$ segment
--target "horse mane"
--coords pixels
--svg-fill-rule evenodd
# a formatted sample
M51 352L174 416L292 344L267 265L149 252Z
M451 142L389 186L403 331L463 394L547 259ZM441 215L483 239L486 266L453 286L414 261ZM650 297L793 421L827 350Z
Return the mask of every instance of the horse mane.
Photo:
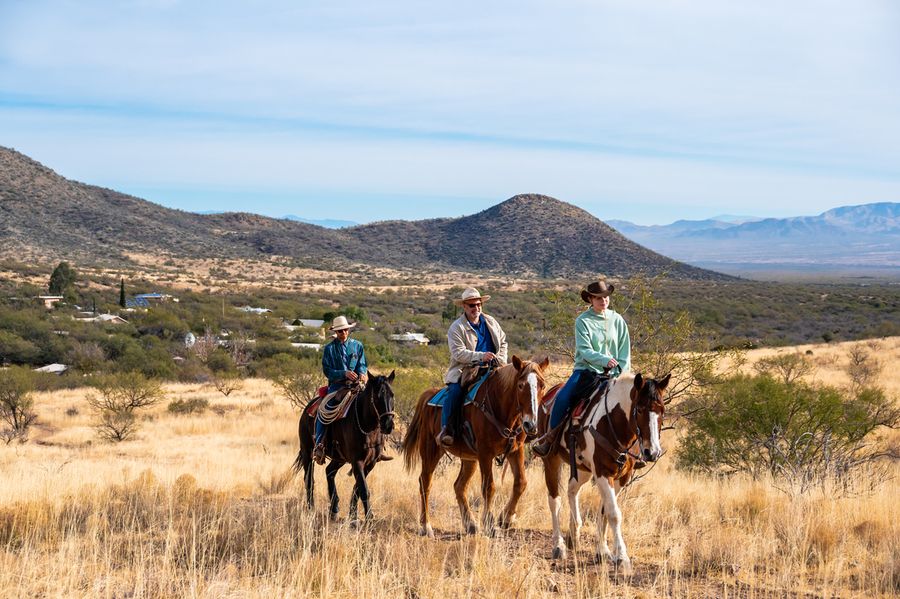
M503 366L495 370L491 377L485 383L485 385L491 384L491 387L495 387L509 388L516 384L519 372L511 361ZM531 372L535 373L541 383L544 382L543 374L535 362L522 359L523 371Z

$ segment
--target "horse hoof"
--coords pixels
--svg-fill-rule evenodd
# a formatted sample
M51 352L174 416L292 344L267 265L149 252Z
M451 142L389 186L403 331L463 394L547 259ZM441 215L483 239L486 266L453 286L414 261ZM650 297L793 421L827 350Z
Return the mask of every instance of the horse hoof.
M435 535L434 534L433 528L429 525L425 527L423 527L420 531L420 536L431 538L433 539Z
M466 527L466 533L469 535L473 535L477 534L478 530L478 528L476 524L470 522Z
M516 520L516 515L514 514L509 517L505 517L501 518L498 524L500 528L504 529L508 529L512 527Z
M552 555L552 559L557 560L564 560L566 557L566 550L563 546L558 546L553 548Z
M624 575L630 575L633 573L633 569L631 561L627 558L615 558L614 562L616 571Z

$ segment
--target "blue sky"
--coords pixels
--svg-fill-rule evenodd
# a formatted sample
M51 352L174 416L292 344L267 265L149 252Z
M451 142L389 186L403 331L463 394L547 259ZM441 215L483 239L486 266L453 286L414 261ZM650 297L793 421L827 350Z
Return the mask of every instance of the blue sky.
M70 178L117 189L164 205L195 211L230 210L365 222L397 218L414 219L475 213L518 193L543 193L580 206L600 218L659 224L726 213L776 217L813 214L841 205L900 200L900 4L893 0L809 1L656 0L519 2L314 2L263 0L251 3L164 0L78 1L0 0L0 145L15 148Z

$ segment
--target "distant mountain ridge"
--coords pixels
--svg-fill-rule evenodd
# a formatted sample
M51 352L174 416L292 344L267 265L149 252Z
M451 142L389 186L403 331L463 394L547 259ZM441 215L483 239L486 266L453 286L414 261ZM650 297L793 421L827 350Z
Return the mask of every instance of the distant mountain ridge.
M425 271L429 269L456 270L522 276L630 276L641 272L650 275L666 273L673 278L692 280L727 280L728 276L683 264L639 246L580 208L546 196L521 194L479 213L465 217L412 221L389 221L334 230L293 220L275 219L248 213L199 214L168 208L118 192L65 179L48 168L12 149L0 148L0 255L23 261L50 262L61 259L99 265L132 265L129 254L150 254L165 258L264 258L275 256L292 257L297 265L326 270L342 269L359 264Z
M625 221L608 221L611 225L630 239L654 250L687 262L710 267L732 264L787 264L824 266L900 268L900 203L883 202L834 208L818 215L786 218L767 218L734 224L720 220L678 221L669 225L641 226Z

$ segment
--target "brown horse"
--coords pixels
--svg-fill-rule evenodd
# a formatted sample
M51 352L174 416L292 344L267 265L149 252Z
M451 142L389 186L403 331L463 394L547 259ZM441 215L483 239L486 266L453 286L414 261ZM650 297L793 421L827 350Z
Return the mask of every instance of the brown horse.
M326 434L326 456L330 458L326 471L331 519L336 518L339 508L335 476L342 466L348 463L356 480L350 504L350 521L356 521L358 500L362 500L365 517L370 517L370 498L366 478L383 453L385 436L390 434L394 427L394 393L391 386L395 376L393 370L389 376L370 376L368 383L353 401L346 417L329 424ZM314 504L314 471L312 454L314 447L315 414L305 407L298 423L300 448L293 465L294 473L303 468L306 487L307 502L311 509Z
M599 557L629 571L631 567L621 530L621 512L617 502L617 494L631 480L636 462L654 462L662 453L660 434L665 405L664 397L670 374L658 380L644 378L641 374L626 373L610 382L604 391L596 394L589 400L574 436L577 478L568 478L568 491L570 514L568 547L575 548L582 523L578 495L583 485L592 477L602 497L602 511L598 521ZM560 477L562 466L569 462L570 431L566 430L561 437L557 450L543 459L553 530L553 558L565 558L567 551L560 532ZM542 409L538 429L542 435L547 429L549 418L548 410ZM607 520L613 527L614 551L610 552L606 539ZM551 398L560 385L549 391L546 397Z
M513 492L499 520L499 525L504 528L509 527L515 520L517 504L526 486L524 466L524 440L536 431L537 409L544 390L543 372L549 363L548 358L539 363L521 360L518 356L512 356L512 362L494 371L479 388L473 403L463 406L464 419L470 423L475 443L471 448L461 434L456 435L454 444L445 451L461 459L461 467L454 486L464 528L470 534L476 533L478 528L472 516L466 493L468 485L477 465L481 471L483 500L482 527L487 534L493 531L491 503L495 489L492 466L495 456L508 456L514 479ZM417 460L421 460L420 487L420 513L421 535L434 536L428 513L429 502L428 497L434 471L445 450L437 444L435 437L441 429L441 408L429 406L428 402L440 389L432 388L421 394L403 444L406 468L411 469Z

